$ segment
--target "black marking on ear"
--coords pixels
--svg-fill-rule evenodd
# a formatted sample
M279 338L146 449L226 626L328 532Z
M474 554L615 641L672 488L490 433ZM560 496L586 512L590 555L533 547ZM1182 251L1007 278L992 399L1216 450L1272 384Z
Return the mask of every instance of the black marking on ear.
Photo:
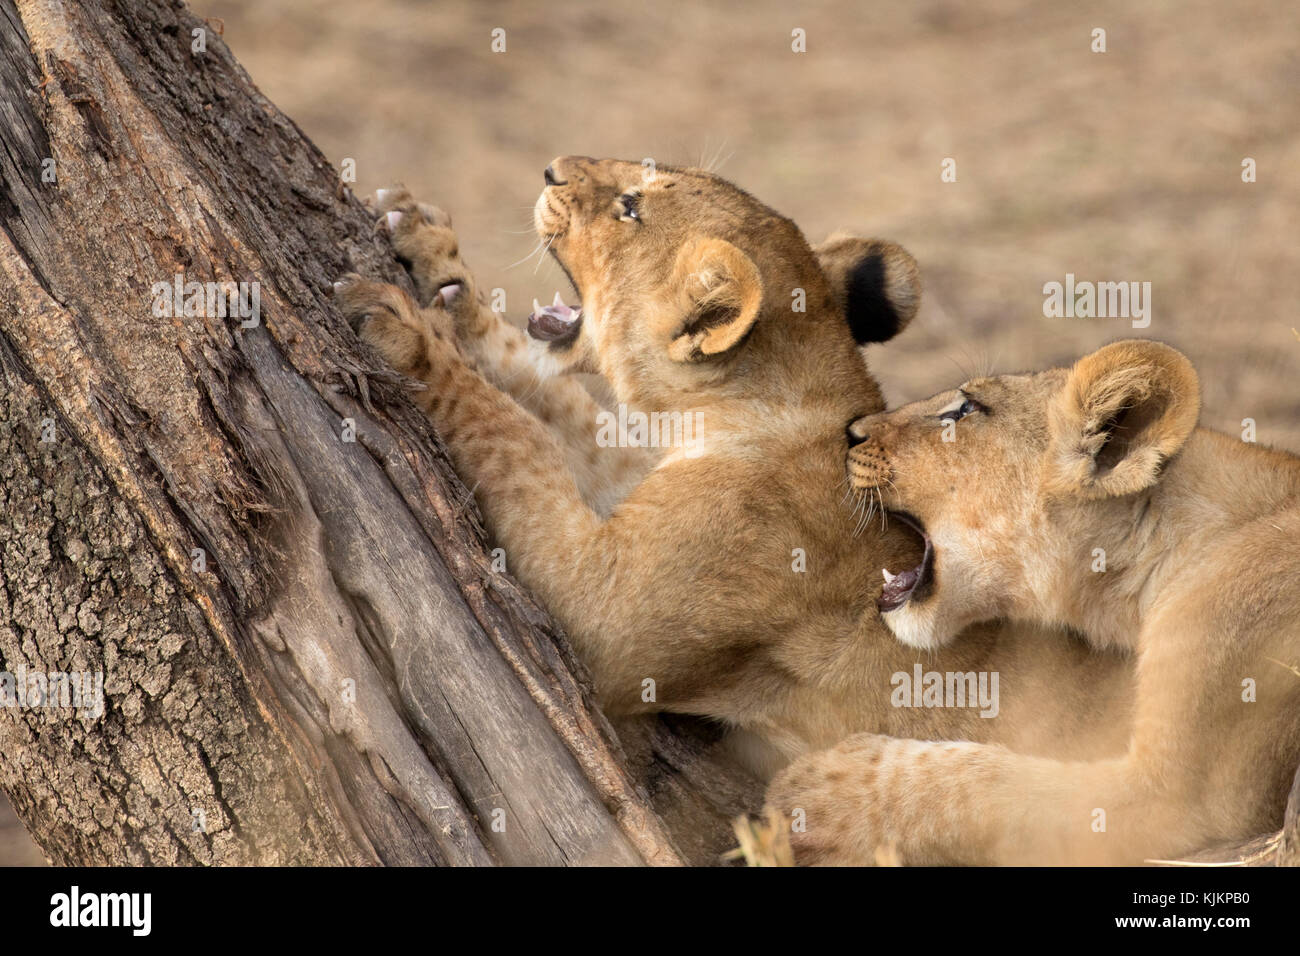
M886 294L883 256L870 254L854 266L848 278L846 301L846 318L855 341L860 345L885 342L897 335L901 329L901 322L898 314Z

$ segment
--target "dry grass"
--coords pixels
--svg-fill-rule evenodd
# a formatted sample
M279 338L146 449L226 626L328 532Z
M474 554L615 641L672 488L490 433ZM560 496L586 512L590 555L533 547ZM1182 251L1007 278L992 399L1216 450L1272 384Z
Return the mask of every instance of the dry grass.
M770 809L765 820L742 815L733 821L733 828L738 844L737 848L724 855L724 860L730 862L741 860L749 867L794 867L794 858L790 838L789 824L774 811Z

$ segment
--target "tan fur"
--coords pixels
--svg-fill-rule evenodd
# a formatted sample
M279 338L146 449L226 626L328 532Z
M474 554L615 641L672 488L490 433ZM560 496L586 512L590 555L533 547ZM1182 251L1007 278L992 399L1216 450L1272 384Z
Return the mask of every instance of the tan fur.
M974 380L953 392L853 423L849 468L855 488L919 519L934 543L934 588L882 617L900 639L919 648L945 648L970 623L995 617L1077 630L1097 646L1130 649L1138 658L1137 717L1126 753L1100 762L1057 762L980 745L856 740L797 762L772 788L786 800L814 803L808 819L820 845L834 831L830 860L864 859L876 843L894 843L906 860L1128 862L1171 857L1214 843L1236 841L1278 827L1300 751L1300 531L1300 458L1194 428L1200 403L1196 374L1182 354L1157 342L1116 342L1079 361L1072 370ZM983 405L946 430L938 416L968 399Z
M515 575L535 591L568 632L611 713L674 711L715 717L761 741L770 767L863 730L918 738L983 740L1063 758L1119 753L1131 715L1131 667L1026 629L976 628L952 651L924 655L896 643L876 614L880 562L915 560L916 544L905 532L860 524L844 479L845 425L884 406L846 322L846 308L867 341L873 314L888 314L884 339L908 321L916 306L915 264L895 246L860 239L836 247L835 281L848 281L853 247L898 299L874 311L832 283L795 225L720 178L702 171L660 166L651 181L638 163L566 157L551 164L557 183L543 190L535 213L539 234L577 285L584 317L577 339L560 346L526 339L473 295L455 296L447 310L437 290L448 277L472 284L444 225L401 193L385 195L384 208L403 211L393 237L429 306L394 316L384 287L354 280L339 290L340 303L368 341L427 387L413 394L433 420ZM570 377L545 378L521 369L528 359L538 368L599 372L618 401L647 412L699 413L702 454L655 453L641 472L610 464L629 450L596 448L592 436L599 407ZM973 709L906 709L890 706L891 675L917 665L955 671L998 671L1004 689L999 717L986 720ZM458 344L426 335L424 356L413 359L406 344L411 330L435 329L454 319ZM638 196L635 220L619 198L633 191ZM782 819L790 820L799 806L777 803ZM801 289L806 311L792 310Z

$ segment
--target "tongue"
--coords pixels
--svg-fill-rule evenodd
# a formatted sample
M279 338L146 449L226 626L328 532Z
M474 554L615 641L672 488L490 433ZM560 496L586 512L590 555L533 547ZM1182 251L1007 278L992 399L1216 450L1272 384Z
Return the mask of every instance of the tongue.
M878 603L882 605L892 605L901 602L908 593L916 584L919 578L920 568L918 567L899 573L884 585Z
M534 310L528 319L528 331L530 336L541 341L552 341L564 338L573 334L581 318L581 307L572 307L564 304L557 293L551 306L541 307L534 299Z

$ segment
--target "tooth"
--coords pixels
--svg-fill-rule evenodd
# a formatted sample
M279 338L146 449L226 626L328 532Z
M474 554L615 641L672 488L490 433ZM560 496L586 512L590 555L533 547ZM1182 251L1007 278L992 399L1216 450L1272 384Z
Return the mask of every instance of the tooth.
M542 310L538 300L534 297L533 304L533 315L540 315Z
M884 580L886 584L892 583L897 576L893 574L886 569L882 568L882 572Z
M564 303L559 292L557 291L554 298L552 305L554 307L559 307L564 305Z

